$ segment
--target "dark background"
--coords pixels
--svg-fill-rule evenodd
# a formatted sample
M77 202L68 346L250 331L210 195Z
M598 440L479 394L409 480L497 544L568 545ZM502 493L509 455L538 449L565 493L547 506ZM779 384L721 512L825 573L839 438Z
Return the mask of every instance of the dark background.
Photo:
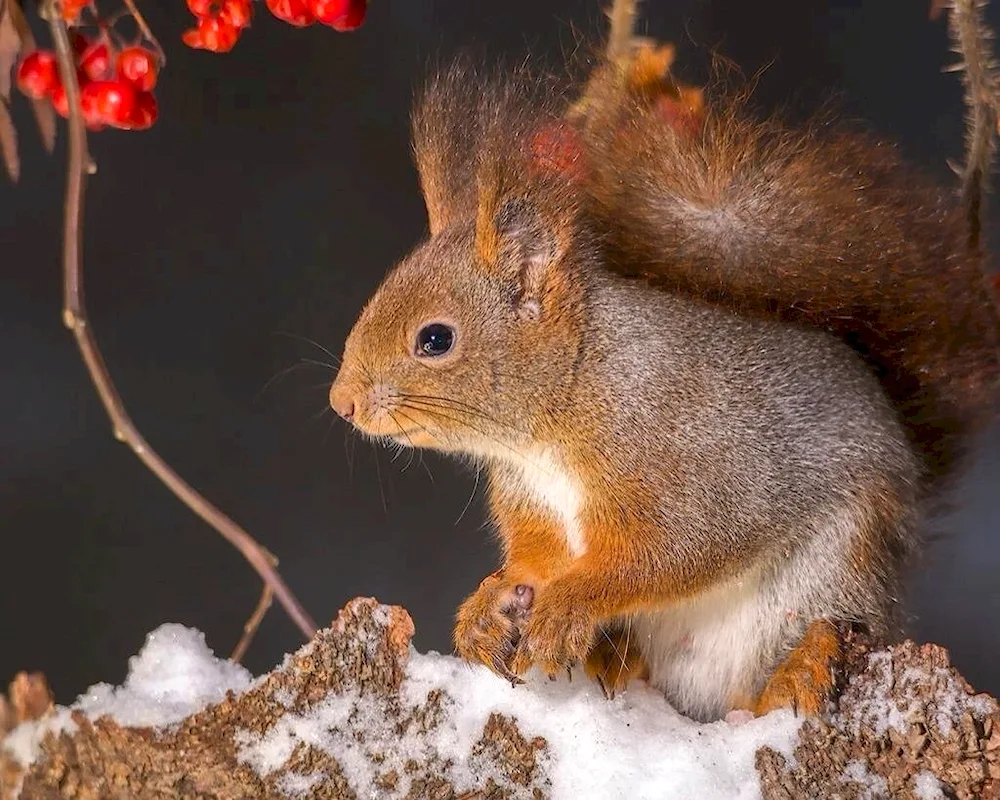
M366 25L355 35L289 28L258 7L258 21L228 56L189 51L178 40L189 19L182 0L142 3L170 55L159 93L162 120L146 133L105 132L92 138L99 173L90 183L86 220L86 276L92 323L125 401L148 439L183 475L281 557L281 573L321 624L359 593L406 606L416 619L418 648L448 650L453 610L495 563L478 496L462 517L474 483L466 470L428 453L427 470L349 437L325 408L330 370L310 365L274 378L303 359L330 360L310 339L338 354L354 317L387 268L424 234L424 215L408 150L407 114L411 92L430 61L463 45L515 57L527 50L550 59L573 47L577 33L600 31L599 0L374 0ZM24 164L21 186L0 185L0 682L22 668L44 670L64 703L98 680L120 681L146 633L167 620L203 629L217 653L229 653L259 595L257 576L222 539L183 507L115 440L67 331L60 325L59 232L64 160L42 154L20 101ZM963 112L958 78L940 71L950 60L943 22L929 22L925 0L830 2L814 0L648 0L643 5L649 33L678 43L682 73L694 80L704 75L707 49L714 46L750 72L765 66L757 98L766 108L782 102L801 112L838 93L846 110L899 142L908 156L949 180L946 158L961 158ZM976 687L1000 693L1000 505L992 497L1000 483L1000 435L993 435L957 495L958 511L934 527L945 533L930 546L908 604L917 637L942 641ZM246 659L253 672L267 670L301 642L296 630L275 605Z

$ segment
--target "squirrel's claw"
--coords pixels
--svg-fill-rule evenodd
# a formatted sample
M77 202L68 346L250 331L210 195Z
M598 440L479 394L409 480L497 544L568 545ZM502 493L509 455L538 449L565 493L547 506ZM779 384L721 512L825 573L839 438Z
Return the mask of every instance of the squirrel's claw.
M597 682L608 699L613 700L619 691L624 690L630 680L634 678L644 679L648 677L648 668L628 629L612 629L602 631L598 640L588 655L584 665L585 672Z
M521 635L511 663L511 671L522 675L534 664L538 664L547 674L552 675L564 670L570 670L573 664L584 661L590 651L597 625L584 606L565 600L559 595L546 590L535 604L530 616L521 628Z

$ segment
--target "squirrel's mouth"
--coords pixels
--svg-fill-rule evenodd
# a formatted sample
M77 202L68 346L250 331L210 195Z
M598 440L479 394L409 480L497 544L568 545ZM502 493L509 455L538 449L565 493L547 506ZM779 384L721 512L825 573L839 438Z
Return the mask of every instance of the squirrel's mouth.
M354 427L359 431L376 439L409 447L440 447L441 443L434 435L427 426L419 424L404 425L393 419L388 415L380 415L377 419L367 421L363 423L359 420L353 420Z

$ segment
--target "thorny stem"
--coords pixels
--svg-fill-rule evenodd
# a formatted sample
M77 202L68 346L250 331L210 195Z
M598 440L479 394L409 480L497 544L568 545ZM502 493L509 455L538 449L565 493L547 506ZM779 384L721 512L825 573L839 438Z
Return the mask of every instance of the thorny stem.
M87 369L110 419L115 438L129 446L140 460L185 504L215 529L245 557L308 640L313 636L317 627L277 572L271 555L237 524L214 506L178 475L148 444L132 422L116 389L88 323L84 302L81 265L81 225L86 174L90 167L85 126L79 106L79 87L67 27L56 8L50 6L47 14L69 108L69 135L63 247L64 299L63 322L73 333Z

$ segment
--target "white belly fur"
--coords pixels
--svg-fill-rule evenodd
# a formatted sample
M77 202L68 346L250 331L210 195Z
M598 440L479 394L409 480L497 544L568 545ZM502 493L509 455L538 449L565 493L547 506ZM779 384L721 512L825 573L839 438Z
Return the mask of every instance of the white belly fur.
M694 718L708 720L720 718L740 699L750 700L761 688L760 679L770 668L774 653L789 624L788 615L774 608L767 593L762 593L759 575L750 573L690 600L672 605L659 611L639 614L632 619L632 636L639 645L650 670L650 682L664 692L673 705Z
M587 551L587 543L578 519L583 501L583 492L576 478L560 464L555 454L548 448L538 448L527 453L524 457L509 461L520 481L522 490L552 516L563 531L568 548L574 557L581 557Z

